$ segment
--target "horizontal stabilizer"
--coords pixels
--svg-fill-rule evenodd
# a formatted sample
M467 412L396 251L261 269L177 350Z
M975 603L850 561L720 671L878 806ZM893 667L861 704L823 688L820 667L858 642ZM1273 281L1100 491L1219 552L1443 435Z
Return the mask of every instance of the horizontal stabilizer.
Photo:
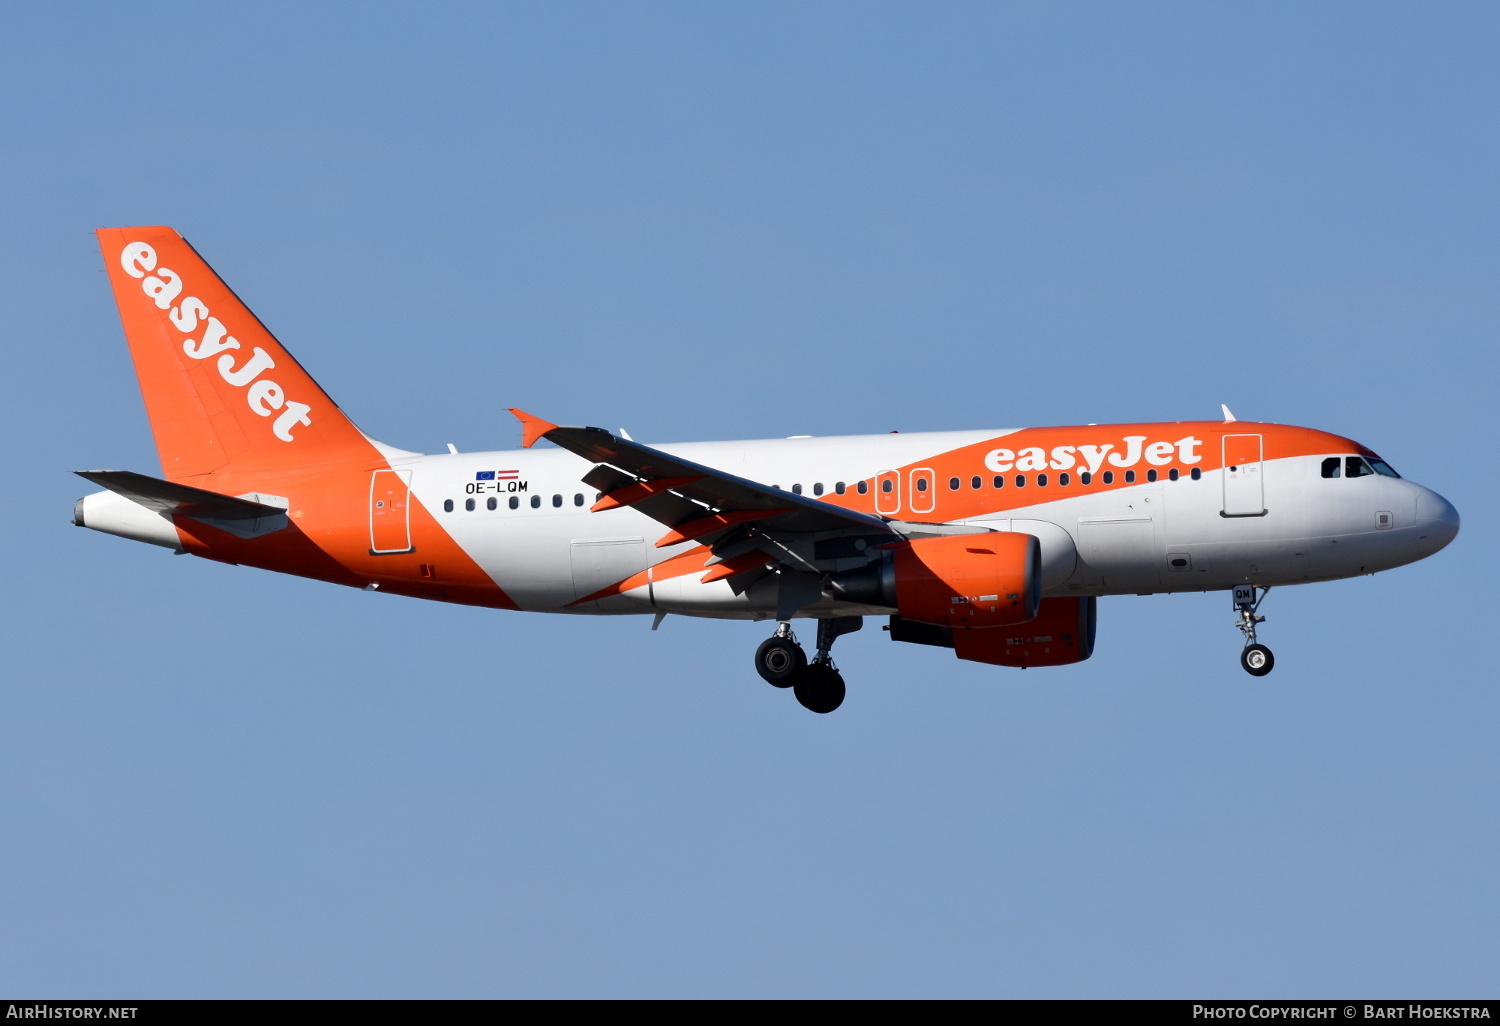
M162 480L138 473L116 470L76 471L80 476L157 513L211 521L252 521L281 516L286 513L286 506L275 506Z

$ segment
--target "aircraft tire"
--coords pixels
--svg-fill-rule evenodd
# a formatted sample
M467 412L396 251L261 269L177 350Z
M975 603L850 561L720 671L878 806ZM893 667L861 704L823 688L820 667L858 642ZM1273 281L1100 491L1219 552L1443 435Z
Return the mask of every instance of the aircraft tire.
M1259 644L1253 644L1244 648L1240 657L1241 665L1247 673L1259 677L1270 673L1274 666L1274 656L1268 648Z
M794 685L794 693L797 700L802 706L815 713L824 714L834 711L842 704L846 693L845 683L838 671L824 664L816 664L808 667Z
M761 677L774 686L782 688L793 686L807 667L806 655L800 646L788 638L774 636L761 643L755 655L755 667Z

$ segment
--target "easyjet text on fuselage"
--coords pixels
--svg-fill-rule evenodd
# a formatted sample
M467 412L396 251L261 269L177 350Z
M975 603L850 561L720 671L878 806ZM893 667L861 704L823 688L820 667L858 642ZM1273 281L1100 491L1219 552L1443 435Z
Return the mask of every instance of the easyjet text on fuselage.
M1018 449L996 448L986 454L984 464L991 472L1002 473L1013 470L1027 472L1079 469L1093 474L1106 464L1120 469L1138 465L1142 461L1155 466L1167 466L1175 461L1189 465L1200 463L1204 457L1196 451L1203 443L1201 439L1190 435L1172 442L1162 441L1148 442L1147 435L1130 435L1123 438L1123 446L1118 449L1114 443L1054 446L1049 450L1040 446L1023 447Z

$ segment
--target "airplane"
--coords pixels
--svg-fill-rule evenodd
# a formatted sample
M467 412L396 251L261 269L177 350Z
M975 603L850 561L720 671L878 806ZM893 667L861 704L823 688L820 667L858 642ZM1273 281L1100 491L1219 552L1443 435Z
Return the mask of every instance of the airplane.
M847 689L830 653L836 639L882 616L891 641L952 649L958 659L1018 668L1070 665L1093 655L1100 595L1229 591L1243 641L1240 664L1255 677L1271 672L1275 658L1256 636L1269 588L1370 574L1426 558L1449 544L1460 529L1456 508L1436 492L1402 478L1370 448L1342 436L1309 428L1239 421L1223 406L1224 420L700 442L649 446L601 428L561 426L519 409L521 450L426 454L394 448L365 436L177 232L159 225L97 231L161 463L162 477L115 470L77 472L103 489L76 501L73 524L185 553L395 595L508 610L591 615L678 615L776 622L753 658L758 675L818 714L839 708ZM817 641L810 660L792 630L794 621L814 620Z

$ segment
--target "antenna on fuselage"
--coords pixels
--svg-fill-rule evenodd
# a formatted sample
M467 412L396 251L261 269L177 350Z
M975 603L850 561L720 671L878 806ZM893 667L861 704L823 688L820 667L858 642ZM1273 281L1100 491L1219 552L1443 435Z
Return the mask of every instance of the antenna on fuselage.
M1224 422L1229 423L1236 422L1237 419L1226 404L1221 404L1221 409L1224 415Z

